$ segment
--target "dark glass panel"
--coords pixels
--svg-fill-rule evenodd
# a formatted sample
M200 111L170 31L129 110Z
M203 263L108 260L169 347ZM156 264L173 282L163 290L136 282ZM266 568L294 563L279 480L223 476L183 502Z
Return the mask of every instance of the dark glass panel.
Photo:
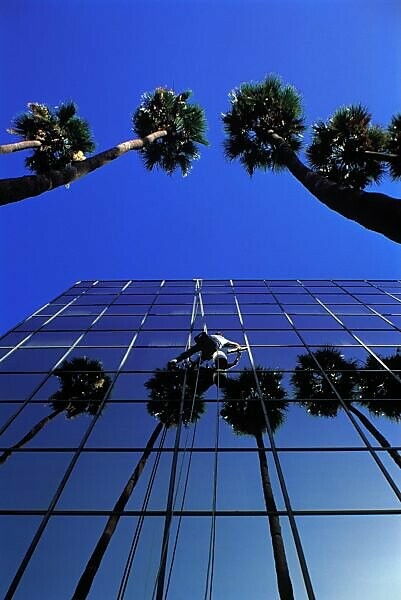
M194 300L194 294L181 294L177 295L171 294L163 294L165 295L160 294L157 298L155 302L156 305L163 304L193 304Z
M241 329L241 324L239 319L238 314L234 315L214 315L207 314L205 317L205 322L209 331L221 331L223 332L227 329Z
M35 317L36 315L41 316L45 316L49 317L54 315L56 312L60 311L62 307L58 305L50 305L50 304L35 312Z
M58 347L68 347L72 345L78 338L81 334L77 331L78 332L52 332L39 332L32 335L22 346L23 348L30 347Z
M115 287L123 287L127 284L129 280L99 280L96 287L102 287L106 288Z
M219 482L217 500L217 510L265 510L265 506L262 489L259 462L256 453L248 453L235 452L231 453L221 453L219 456ZM255 439L251 435L250 444L256 445ZM275 489L276 495L279 490ZM228 426L224 424L222 428Z
M233 292L229 290L226 294L218 293L213 294L209 293L202 293L202 300L204 305L217 304L231 304L235 302L235 298Z
M380 295L372 294L367 294L363 295L358 295L358 299L362 302L369 305L374 304L379 302L382 304L393 304L397 306L401 304L398 300L392 297L385 294Z
M49 372L52 368L65 353L65 349L59 349L25 349L27 350L17 349L0 363L0 370L4 372L8 371L11 372Z
M237 315L238 313L237 308L235 304L227 304L229 305L219 304L214 305L212 304L207 304L204 308L204 312L209 315L212 314L228 314Z
M12 332L7 334L0 339L0 347L4 347L8 348L13 347L17 345L29 335L29 332L23 333L16 332Z
M298 287L300 284L295 280L265 280L268 286L277 286L294 287Z
M93 315L93 319L100 314L104 307L100 305L86 306L77 306L74 304L67 307L60 313L60 316L86 316Z
M281 463L294 510L383 509L395 508L399 504L395 495L374 462L370 454L363 452L342 452L313 453L304 452L300 454L291 452L281 453Z
M91 326L96 317L92 315L88 316L69 316L67 317L59 316L53 319L48 323L44 325L41 331L77 331L81 332L85 330Z
M356 331L352 332L366 344L371 345L401 345L401 332L395 331Z
M251 330L248 334L249 343L257 345L298 345L302 343L300 339L297 334L293 331L287 331L283 330L281 331L267 330L263 331Z
M95 287L89 288L85 293L86 296L93 295L111 295L109 294L118 295L121 291L121 286L117 287L108 287L106 291L104 288L103 288L96 286Z
M135 332L139 327L144 317L140 315L136 315L134 316L103 316L95 323L91 329L91 331L106 330L114 331L118 330L133 331Z
M322 314L327 315L327 311L322 305L315 303L317 304L305 304L303 305L299 304L295 304L283 305L283 310L287 313L291 315L296 314Z
M370 309L362 304L357 304L347 305L343 304L341 305L331 304L327 303L326 305L328 309L337 315L344 315L351 314L349 315L356 314L354 315L364 314L371 315L372 313Z
M135 346L149 346L180 347L185 346L188 339L188 331L141 331L138 336L135 342Z
M80 358L85 357L91 360L100 362L106 371L112 371L117 370L126 351L126 348L103 348L95 347L97 348L87 347L83 348L75 347L67 357L70 362L74 358Z
M91 331L84 335L77 347L86 346L123 346L127 347L132 340L135 332L129 331Z
M113 401L124 400L149 400L149 391L145 388L145 384L152 376L152 374L146 373L120 373L118 376L113 386L111 394L111 398Z
M292 370L296 363L298 355L305 353L306 350L304 346L294 347L259 347L252 347L252 353L255 365L269 369Z
M327 329L340 329L343 327L334 318L329 315L325 316L315 315L311 315L307 316L303 315L292 315L291 318L296 328L301 329L316 329L320 330Z
M98 295L84 295L79 297L75 302L76 305L106 305L112 302L117 298L117 301L121 296L111 295Z
M240 309L243 316L246 314L282 314L283 310L278 304L246 304L240 303Z
M315 304L316 300L311 296L307 294L299 295L301 294L277 294L277 301L283 304L291 305L296 304L294 305L303 304Z
M379 313L386 316L389 315L401 315L401 303L396 303L398 304L370 304L370 307Z
M239 294L236 292L238 303L239 301L240 307L243 303L271 304L276 304L276 300L272 294L269 294L266 290L266 293L254 294Z
M349 328L353 330L360 329L392 329L391 325L390 325L383 319L378 316L373 315L369 316L341 316L340 318L344 325Z
M243 315L244 325L246 329L293 329L288 319L283 315Z
M137 348L133 347L123 367L122 371L153 371L156 369L165 369L169 360L173 359L179 352L184 350L184 348L180 349L168 348Z
M14 328L14 331L24 331L31 332L36 330L42 326L50 317L44 316L32 316L34 317L28 319L18 326Z
M15 575L16 569L22 560L42 519L42 516L0 516L0 539L5 542L7 539L7 550L2 552L1 563L0 592L0 597L4 599L9 586ZM32 589L28 588L26 598L32 598ZM12 539L12 543L8 542Z
M28 398L43 379L43 375L19 374L18 376L5 374L0 374L0 400L24 400Z
M71 458L70 453L56 453L52 454L43 452L15 452L0 469L0 486L2 490L0 497L0 509L41 510L46 509L58 485ZM24 491L29 490L29 494L21 492L21 482L24 482Z
M113 305L124 305L143 304L149 307L155 299L155 295L151 295L137 294L138 295L131 294L122 295L117 297Z
M313 345L318 345L322 346L327 345L358 345L358 342L346 331L342 329L337 330L317 331L302 330L300 334L306 344Z
M143 328L146 329L154 329L158 330L163 329L169 329L173 330L178 329L182 329L189 330L190 324L191 322L190 315L186 316L159 316L149 315L146 319Z
M355 298L350 295L344 293L342 294L334 293L332 294L316 294L316 296L322 303L327 304L359 304L359 299Z
M119 316L128 315L139 315L143 316L147 311L149 307L148 305L119 305L113 304L106 309L104 316L121 315Z

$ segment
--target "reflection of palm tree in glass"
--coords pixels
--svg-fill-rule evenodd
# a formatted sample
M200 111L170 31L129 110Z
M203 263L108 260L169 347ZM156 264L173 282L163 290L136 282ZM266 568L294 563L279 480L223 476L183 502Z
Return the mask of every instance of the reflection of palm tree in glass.
M171 371L156 370L153 376L145 384L151 399L147 404L147 409L150 415L156 417L159 421L149 438L142 455L129 478L113 508L112 512L79 580L73 596L71 600L83 600L87 597L102 560L123 512L144 469L155 444L162 430L177 426L181 422L185 427L195 422L199 419L205 410L205 406L200 394L196 393L196 372L189 368L185 378L185 369L179 368ZM181 409L184 381L185 385L184 401L181 414Z
M236 379L228 378L225 384L224 395L225 401L220 414L232 427L236 434L254 436L257 444L262 485L270 529L280 600L288 600L293 599L293 591L282 537L279 517L275 514L277 510L269 474L263 436L267 428L262 402L267 413L272 433L283 423L288 403L284 401L285 392L281 386L282 373L258 367L256 371L263 398L259 396L253 371L245 369Z
M0 456L0 464L5 462L15 450L22 447L31 440L50 422L60 414L64 412L66 417L70 419L82 414L95 415L98 411L105 394L110 385L111 381L104 371L102 365L99 361L84 357L64 361L61 366L54 371L60 382L60 389L49 398L49 406L54 410L42 419L22 438Z
M292 380L296 392L297 398L301 399L300 403L311 416L335 417L343 406L332 386L333 385L351 413L355 415L382 447L387 449L391 447L388 441L365 415L353 404L356 400L374 414L385 414L390 418L401 419L401 402L391 408L389 404L365 401L361 398L385 398L382 394L395 390L395 385L391 387L389 382L385 388L386 376L393 377L388 373L379 374L357 371L357 363L353 360L346 360L338 349L327 345L313 353L314 357L307 353L299 355ZM365 369L377 369L378 364L375 358L370 356L366 363ZM397 465L401 468L401 458L396 450L389 450L389 454ZM319 369L314 356L326 375L327 379ZM397 365L401 365L401 356ZM397 389L399 394L401 386Z

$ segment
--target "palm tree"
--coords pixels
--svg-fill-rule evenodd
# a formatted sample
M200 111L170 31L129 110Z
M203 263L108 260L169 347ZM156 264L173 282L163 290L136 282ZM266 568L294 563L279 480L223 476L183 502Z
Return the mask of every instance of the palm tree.
M11 447L4 451L0 458L0 464L4 464L14 451L22 447L31 440L49 423L60 414L64 412L68 420L82 414L95 415L99 411L106 392L110 386L111 380L104 372L102 365L99 361L83 357L64 361L61 366L54 371L60 382L60 389L50 397L49 402L52 412L39 421L27 434Z
M140 105L132 117L134 132L140 137L119 144L112 148L85 159L84 153L92 142L86 137L87 146L79 146L66 135L54 131L56 114L44 105L32 104L33 110L42 112L47 129L31 129L38 119L37 115L24 115L17 120L13 130L27 140L35 134L44 145L35 149L32 157L26 160L28 165L37 175L0 180L0 204L7 204L40 194L63 185L67 185L132 150L139 150L144 160L145 167L150 170L157 165L171 175L178 168L184 176L189 172L192 160L199 158L197 144L207 144L204 135L206 126L203 110L197 105L188 102L191 92L187 91L177 95L173 90L158 87L154 92L144 94ZM73 132L78 138L89 131L85 122L73 116L69 122L69 133L73 122ZM64 105L63 111L72 110L74 104Z
M290 600L294 598L292 586L281 532L281 528L269 474L263 436L267 428L264 411L266 411L272 432L276 431L279 426L284 422L285 414L288 404L284 399L286 394L281 386L282 373L260 367L256 367L256 371L262 396L258 392L253 371L245 368L237 378L228 378L225 383L224 394L224 404L220 414L226 422L230 424L234 432L239 435L251 435L255 438L258 450L261 479L268 519L272 543L280 600Z
M60 170L70 165L75 161L85 160L85 155L94 151L95 147L88 123L77 116L77 106L72 102L66 102L52 110L44 104L28 103L28 112L22 114L15 118L12 125L8 132L22 138L22 142L17 143L15 147L22 143L33 144L30 148L35 148L32 155L25 160L26 167L31 171L39 175L44 174L51 170Z
M230 92L231 111L222 115L225 130L228 136L224 143L225 156L230 160L238 159L250 176L259 168L266 170L279 171L285 168L286 164L282 160L271 141L270 130L274 129L277 134L284 137L292 150L296 152L300 150L302 134L305 129L300 96L292 86L284 86L280 79L274 75L269 75L260 83L244 83L236 90Z
M227 138L224 145L226 157L230 160L239 159L250 175L258 168L276 170L286 167L298 181L320 201L333 210L371 230L380 233L397 242L401 242L401 201L381 193L369 192L333 181L305 166L299 159L296 153L301 147L300 138L304 129L300 97L294 89L277 82L277 76L268 76L263 83L245 84L230 93L231 109L222 116ZM401 116L394 118L390 125L383 150L401 156ZM371 148L382 149L382 135L377 128L371 128L367 123L362 129L365 141L370 143L362 148L365 152ZM381 175L380 163L364 157L365 166L371 168L374 164L374 172L367 178L368 182ZM401 175L401 165L398 160L391 159L390 173ZM343 112L343 121L349 119L349 115ZM364 122L362 112L360 122ZM354 144L360 150L360 144Z
M397 407L390 408L388 404L374 405L376 401L362 400L363 397L375 398L380 392L379 382L383 382L383 377L363 371L357 371L357 362L352 360L346 360L338 350L331 346L327 346L315 351L313 355L307 353L299 355L292 380L296 392L296 396L300 401L300 405L304 407L310 415L331 418L335 417L343 406L337 395L342 398L348 409L364 426L383 448L389 449L391 445L388 441L366 416L355 405L355 401L365 406L375 414L386 406L389 418L396 418L391 416L392 410L397 411ZM389 450L389 454L397 465L401 469L401 457L396 450ZM373 357L367 361L365 369L377 368L377 362ZM401 403L398 403L399 417L401 417ZM320 368L324 371L324 375Z
M384 166L378 158L389 157L385 152L387 136L383 128L371 125L371 115L366 108L360 105L351 105L340 109L325 123L321 120L313 126L313 139L306 152L309 163L316 172L335 182L357 188L364 188L371 183L379 183L384 174Z
M189 369L185 378L185 368L178 368L171 371L156 370L153 376L145 384L151 399L146 406L149 414L157 418L158 422L150 436L141 457L127 481L113 508L110 516L81 576L71 600L83 600L87 597L102 560L123 512L146 465L147 461L160 434L164 428L177 427L181 422L185 427L197 421L204 412L205 406L200 395L196 393L196 374ZM184 395L184 405L181 413L182 396Z

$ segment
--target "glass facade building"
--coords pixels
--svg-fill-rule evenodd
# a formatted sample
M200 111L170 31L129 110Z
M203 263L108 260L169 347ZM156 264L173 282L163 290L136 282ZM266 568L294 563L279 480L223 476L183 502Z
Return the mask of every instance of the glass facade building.
M0 597L22 600L84 598L81 585L90 556L98 561L86 593L91 599L279 599L277 563L285 561L296 600L384 600L401 597L401 441L401 281L300 280L191 280L159 281L80 281L0 338ZM220 332L243 347L238 363L226 373L215 368L213 361L167 364L194 343L194 337L201 331ZM285 555L278 558L273 550L272 530L279 525ZM98 540L106 542L100 553Z

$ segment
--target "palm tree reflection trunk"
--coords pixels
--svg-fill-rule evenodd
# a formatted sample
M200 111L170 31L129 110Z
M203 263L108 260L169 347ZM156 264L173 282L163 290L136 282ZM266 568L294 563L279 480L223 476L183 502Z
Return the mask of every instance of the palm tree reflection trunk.
M3 452L3 453L0 457L0 465L5 463L15 450L20 448L33 438L42 430L44 426L52 420L62 412L63 408L61 408L54 411L39 421L25 436L14 445Z
M271 484L262 433L256 433L255 438L257 443L261 477L266 509L268 512L268 518L274 556L280 600L294 600L293 590L288 567L282 535L280 523L278 515L271 513L276 513L277 509Z
M378 442L383 448L389 449L388 453L399 468L401 468L401 457L397 451L391 448L391 444L389 442L363 413L353 406L354 405L349 404L348 407L350 411L355 415Z
M127 503L140 477L156 441L163 428L163 423L159 422L155 428L149 439L142 456L131 475L114 507L101 535L80 579L71 600L84 600L86 599L109 543Z

